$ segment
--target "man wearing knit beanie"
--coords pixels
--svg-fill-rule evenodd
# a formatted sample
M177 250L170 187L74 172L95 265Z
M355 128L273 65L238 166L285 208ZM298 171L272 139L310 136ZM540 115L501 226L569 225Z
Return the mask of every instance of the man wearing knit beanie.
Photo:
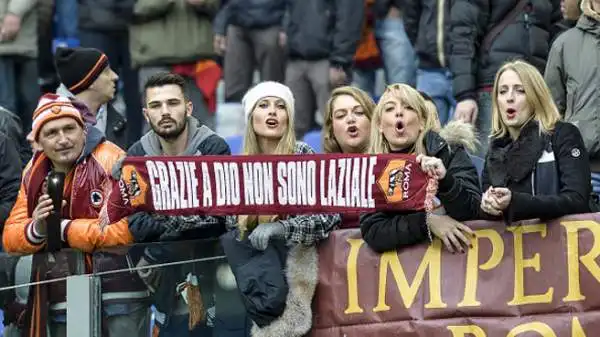
M56 67L61 81L61 85L56 93L74 98L76 107L80 109L86 121L93 125L105 134L108 140L125 149L127 145L125 128L126 122L122 115L114 109L110 102L115 96L118 75L111 69L107 56L97 48L57 48L55 55Z
M68 97L47 93L40 100L33 114L32 127L37 152L24 170L17 198L4 226L2 238L4 251L16 254L32 254L44 251L56 233L60 239L56 244L86 253L85 258L94 270L101 268L109 261L119 267L128 265L127 257L120 254L90 255L97 249L130 244L133 239L129 231L127 218L105 226L101 226L100 212L109 197L105 184L111 177L112 171L118 160L125 155L124 151L111 142L106 141L104 135L97 128L85 124L80 112ZM144 284L127 273L117 273L103 278L101 299L111 298L111 303L102 302L103 313L111 312L103 316L111 336L148 337L146 310L138 310L138 315L132 312L123 313L123 308L135 305L146 308L149 294ZM66 302L64 283L50 292L45 286L33 285L30 290L31 297L21 318L23 335L43 337L66 336L65 313L56 308ZM55 207L48 186L52 182L47 179L50 172L64 173L62 207ZM50 268L44 278L54 279L62 276L64 270L72 270L75 266L72 261L62 260L56 261L62 268ZM17 271L27 280L35 276L35 271L17 267ZM52 227L48 220L49 215L53 210L60 220ZM35 315L41 311L43 315Z

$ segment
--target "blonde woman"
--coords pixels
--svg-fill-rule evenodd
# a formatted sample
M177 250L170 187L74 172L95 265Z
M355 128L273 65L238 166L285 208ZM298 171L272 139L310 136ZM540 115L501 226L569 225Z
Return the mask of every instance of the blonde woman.
M252 336L302 336L310 330L312 322L311 304L317 282L318 270L315 244L328 236L339 219L339 215L275 215L266 214L257 216L240 216L237 221L240 231L250 233L248 238L253 247L258 250L265 250L272 241L285 241L289 249L285 265L285 271L289 289L283 314L273 322L260 328L255 324L252 329ZM294 130L294 98L288 86L275 82L262 82L248 91L241 102L247 118L247 124L244 142L244 155L271 154L288 155L295 154L302 155L315 153L307 144L296 141Z
M508 223L519 220L537 218L551 219L570 214L589 212L589 199L591 192L589 160L581 134L576 126L560 121L561 117L554 103L549 90L542 76L536 68L524 61L515 61L506 64L497 72L492 93L492 134L482 179L484 193L480 207L487 216L503 217Z
M345 86L334 89L327 104L325 113L323 133L323 147L325 153L365 153L368 146L370 134L371 120L375 105L371 97L364 91L356 87L349 86ZM358 214L342 214L339 229L350 228L359 228L359 218Z
M423 170L439 181L439 186L436 203L438 207L432 215L421 212L380 212L363 215L361 219L361 230L365 241L374 251L383 252L431 240L433 236L439 237L450 252L464 252L474 232L458 221L474 220L478 216L481 194L477 173L464 147L475 149L476 143L472 126L462 122L449 123L439 134L431 129L434 125L423 98L415 89L403 84L394 84L387 88L376 108L372 119L369 153L376 154L392 153L415 154Z

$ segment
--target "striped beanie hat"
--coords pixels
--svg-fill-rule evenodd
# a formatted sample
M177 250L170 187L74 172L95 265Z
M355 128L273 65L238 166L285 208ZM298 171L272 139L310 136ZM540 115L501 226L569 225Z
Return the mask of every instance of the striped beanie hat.
M84 128L84 122L81 114L79 110L73 106L71 100L67 97L54 94L46 94L40 98L36 109L33 114L32 129L32 134L34 141L38 140L39 133L44 124L53 120L65 117L69 117L74 119Z
M65 48L59 47L54 55L57 70L61 81L68 89L72 93L76 95L88 89L109 64L107 56L98 49L77 47L78 48Z

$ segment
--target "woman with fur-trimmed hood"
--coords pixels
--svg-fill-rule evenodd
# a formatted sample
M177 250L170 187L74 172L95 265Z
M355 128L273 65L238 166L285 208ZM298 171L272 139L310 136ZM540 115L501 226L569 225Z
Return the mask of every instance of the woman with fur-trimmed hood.
M440 238L450 252L465 252L474 233L460 222L478 218L481 193L477 172L466 150L476 149L476 138L471 125L458 121L451 122L439 131L434 115L429 112L423 97L412 87L402 84L392 84L386 89L375 109L372 120L369 153L375 154L390 153L415 154L422 169L439 182L435 203L435 210L429 214L424 211L412 212L376 212L361 216L361 232L366 243L376 252L383 252L432 240L433 236Z
M304 335L312 328L312 314L311 305L318 279L318 263L316 243L327 237L339 220L339 215L306 215L260 214L262 215L238 216L237 221L237 229L243 238L236 244L225 245L225 250L237 281L237 285L245 299L246 309L252 312L253 325L251 335L255 337L299 337ZM296 141L294 130L294 97L288 86L275 82L262 82L248 91L244 97L242 102L247 122L243 151L245 155L298 155L315 154L314 150L304 143ZM243 259L243 254L256 256L256 251L265 251L270 246L285 246L282 267L274 274L281 274L285 269L285 282L288 288L282 313L269 312L270 304L261 304L273 293L280 292L275 287L276 281L257 274L265 275L264 270L244 270L251 274L252 281L238 269L235 260ZM257 288L264 286L249 283L264 282L268 291L264 291L264 297L256 296ZM275 263L263 260L256 269L271 269ZM257 320L256 305L262 306L262 313ZM249 292L247 288L255 288Z

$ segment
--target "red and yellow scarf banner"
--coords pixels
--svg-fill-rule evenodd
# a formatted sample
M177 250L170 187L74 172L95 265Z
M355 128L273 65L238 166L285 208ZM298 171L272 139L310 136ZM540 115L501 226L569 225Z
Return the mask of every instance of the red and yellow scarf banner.
M391 154L373 155L314 154L306 155L209 156L181 157L126 157L122 164L120 180L111 181L104 194L109 196L102 214L104 224L115 222L124 217L140 211L151 212L169 215L197 215L201 214L220 215L285 214L369 212L381 210L425 210L437 192L437 181L428 178L417 163L414 155Z

